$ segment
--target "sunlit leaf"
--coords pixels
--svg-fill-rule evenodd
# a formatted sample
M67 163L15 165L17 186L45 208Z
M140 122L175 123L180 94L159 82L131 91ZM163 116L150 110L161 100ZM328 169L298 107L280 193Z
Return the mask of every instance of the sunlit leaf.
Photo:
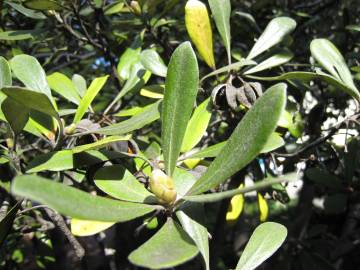
M131 137L131 135L126 135L128 136L111 136L104 138L92 143L83 145L76 146L72 148L72 152L76 154L77 153L83 152L85 151L103 148L110 144L120 141L126 141L130 139Z
M169 217L167 221L164 225L154 236L130 254L128 258L133 264L144 267L155 269L171 268L187 261L194 257L199 252L192 240L180 226Z
M76 236L88 236L96 234L107 229L116 223L112 222L104 222L98 221L84 220L72 218L71 221L70 225L72 234Z
M68 100L78 105L79 104L81 99L75 86L71 80L65 75L61 73L57 72L55 72L48 76L47 77L48 82L51 89L52 89L59 94L64 97Z
M152 193L151 193L127 170L122 166L117 164L110 166L106 166L100 169L95 173L94 180L96 186L104 192L113 197L122 200L134 202L156 202L156 200Z
M107 80L109 76L107 75L102 77L96 78L94 79L85 93L84 97L81 100L78 107L73 121L74 123L78 123L83 117L89 108L90 105L96 96L103 87Z
M110 222L123 222L137 218L153 211L156 207L149 205L141 204L109 199L92 195L86 192L35 175L22 175L17 177L13 180L12 189L12 193L38 202L46 205L64 215L79 219Z
M201 2L197 0L189 0L185 6L185 23L187 31L192 41L199 52L200 56L201 56L210 68L215 68L215 64L213 48L212 30L208 13L206 5Z
M237 220L241 214L243 210L244 206L245 198L243 194L238 194L231 198L230 204L229 205L228 210L226 214L226 221L231 222L233 222ZM239 189L242 189L244 186L243 182L241 185L240 183Z
M209 109L209 105L210 97L203 102L194 110L193 114L188 123L181 148L181 152L186 152L190 150L197 145L205 133L209 123L211 116L211 109Z
M262 195L261 193L257 193L258 204L260 216L259 218L261 222L265 222L268 218L269 212L269 208L266 200Z
M272 151L284 145L285 143L281 136L277 133L275 132L271 134L266 143L261 151L261 153L267 153Z
M359 92L358 91L353 81L352 76L348 67L342 55L333 43L326 39L316 39L311 42L310 46L311 54L320 64L323 67L332 75L336 78L341 81L347 86L355 91Z
M294 30L296 26L296 22L292 19L287 17L277 17L269 22L267 26L264 31L258 39L249 53L247 57L248 60L252 59L259 55L268 49L279 43L283 40L285 36L289 34Z
M284 50L270 57L257 65L248 70L244 72L245 76L247 74L251 74L262 71L268 69L278 66L279 66L290 61L293 57L293 53L287 50Z
M12 70L14 74L28 89L42 93L44 93L49 98L52 103L53 101L51 93L46 77L46 75L43 69L37 59L31 56L23 54L19 54L21 55L17 55L10 60L10 65Z
M171 57L168 69L165 86L165 90L162 108L162 128L161 132L162 140L162 146L164 158L165 168L168 175L172 175L180 152L187 125L191 115L192 110L196 97L198 89L198 74L199 74L197 62L195 54L189 42L183 43L176 49Z
M182 226L185 231L192 239L195 243L203 257L205 264L205 269L209 270L210 269L209 262L210 261L209 254L209 247L208 232L207 228L195 220L193 219L184 212L182 211L177 211L176 214Z
M141 111L130 118L121 122L105 127L99 129L95 131L90 131L81 134L94 133L109 135L116 135L125 134L130 132L141 128L155 121L160 118L160 101L157 102L144 107Z
M258 226L253 233L243 252L239 261L236 267L236 270L253 270L275 253L285 240L287 233L287 229L282 225L277 223L271 222L267 222Z
M209 4L218 30L222 39L224 45L226 49L228 57L228 63L231 64L231 38L230 25L231 5L230 0L209 0Z
M141 52L140 57L141 64L148 70L152 73L161 77L166 77L167 69L167 68L163 61L159 55L155 50L151 49L148 49Z
M119 64L118 62L117 70L119 75L122 80L128 80L130 76L130 72L133 65L134 64L139 61L140 57L141 47L142 42L140 37L138 35L135 40L131 45L131 46L126 49L119 59Z

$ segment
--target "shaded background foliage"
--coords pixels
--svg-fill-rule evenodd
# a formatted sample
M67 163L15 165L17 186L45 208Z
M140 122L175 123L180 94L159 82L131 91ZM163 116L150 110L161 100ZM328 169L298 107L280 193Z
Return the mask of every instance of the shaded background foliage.
M268 201L270 212L269 219L285 224L289 231L288 239L278 253L258 269L355 269L359 263L360 215L359 176L360 145L357 136L358 122L345 120L355 112L355 104L348 95L319 80L315 80L310 84L295 80L289 83L288 94L292 99L291 106L300 113L303 127L302 136L305 144L288 134L284 136L286 146L262 157L237 174L222 188L226 189L238 187L248 173L255 179L262 179L261 161L269 166L273 158L282 158L282 172L288 172L298 168L305 172L303 182L296 182L297 190L289 199L287 193L272 194L272 199ZM1 55L8 59L19 53L29 54L37 58L48 75L58 70L70 77L76 73L81 74L90 84L90 78L111 74L108 82L98 97L93 118L95 122L103 122L101 113L116 95L125 82L119 76L117 69L119 58L128 47L136 47L136 40L142 39L141 48L155 47L167 64L174 49L182 42L189 39L184 24L184 1L139 1L142 8L142 16L130 11L125 6L119 11L109 15L109 7L113 7L117 1L93 1L68 1L68 8L57 12L23 12L15 1L1 1L0 42ZM349 67L356 67L355 79L359 80L359 21L360 7L357 0L349 1L323 0L319 1L262 0L258 1L232 1L231 29L233 59L238 59L251 49L254 42L271 19L280 16L288 16L296 20L297 27L291 37L284 41L295 55L291 62L273 70L263 72L262 76L275 76L288 71L312 71L314 61L310 56L309 43L316 38L327 38L337 46L344 56ZM16 222L7 244L1 251L1 266L5 269L37 269L41 267L59 269L138 269L128 263L127 255L152 234L152 230L143 230L138 236L132 232L143 223L139 220L115 225L103 234L77 239L87 252L82 262L76 259L73 244L69 243L62 230L52 224L47 217L30 215L19 218ZM247 197L244 212L235 224L230 224L225 218L230 200L208 205L206 210L211 236L210 247L214 269L228 269L234 266L252 230L259 223L257 197ZM211 122L208 134L202 141L202 145L210 145L227 139L243 115L227 109L217 112L216 118ZM226 51L212 21L214 32L214 45L216 66L221 67L227 64ZM113 110L148 104L149 100L135 93L125 97ZM137 139L146 136L156 142L160 126L154 125L151 130L146 128L137 132ZM199 95L201 101L210 96L212 88L219 83L214 79L205 82ZM199 269L202 263L199 259L183 265L178 269ZM9 180L9 168L1 166L1 181ZM200 74L207 74L212 70L199 60ZM32 146L41 152L47 148L44 142L40 141ZM13 200L3 189L0 201ZM84 189L92 189L86 182L79 184L75 181L74 185ZM334 178L340 183L336 188L329 186L328 181ZM25 146L30 140L29 135L18 138ZM154 75L147 84L161 83L160 79ZM348 136L342 136L339 143L330 139L346 132ZM29 160L39 152L32 149L28 155ZM341 121L345 122L330 129L330 134L325 130ZM275 82L262 82L266 89ZM22 39L19 34L28 35L26 39ZM6 31L25 31L9 34Z

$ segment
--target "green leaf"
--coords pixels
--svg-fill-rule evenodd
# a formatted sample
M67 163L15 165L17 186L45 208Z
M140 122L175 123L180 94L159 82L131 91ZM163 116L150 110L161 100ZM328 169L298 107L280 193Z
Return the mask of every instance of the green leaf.
M15 134L19 134L22 131L29 119L29 109L21 104L12 99L8 97L2 102L1 107L1 109L5 117L11 128L14 132Z
M46 75L43 69L37 59L31 56L23 54L19 54L21 55L17 55L10 60L10 65L12 70L14 74L28 89L45 94L49 98L52 103L53 100L49 86L46 77Z
M272 151L284 145L285 143L281 136L277 133L276 132L272 133L268 139L268 140L261 151L261 153L267 153Z
M47 205L60 213L74 218L97 221L118 222L123 222L131 220L151 212L157 207L154 206L141 204L108 199L103 197L95 196L80 190L34 175L22 175L17 177L13 180L12 189L12 193L38 202Z
M72 77L72 81L77 90L77 91L81 98L82 97L85 95L87 88L86 79L85 81L84 77L78 74L74 74Z
M174 186L177 193L178 197L177 199L182 198L189 190L194 184L196 182L196 178L189 172L183 169L179 168L175 168L173 175Z
M292 19L287 17L279 17L270 21L264 31L254 45L247 57L248 60L252 59L265 51L270 48L279 43L283 40L285 36L289 34L294 30L296 26L296 22Z
M164 225L155 235L129 255L128 259L134 264L143 267L154 269L170 268L183 263L193 258L198 252L198 250L191 239L177 223L170 218L167 221Z
M12 84L12 79L10 66L6 59L4 57L0 56L0 89L4 87L5 86L11 86Z
M282 50L282 51L272 56L255 66L248 70L244 72L244 75L251 74L282 65L282 64L286 63L292 59L294 55L293 54L293 53L288 50Z
M134 202L155 202L157 201L153 194L151 193L126 169L122 166L117 164L110 166L106 166L102 168L97 171L94 177L94 181L97 187L104 192L113 197L117 199Z
M50 10L61 11L64 7L59 4L59 1L51 0L28 0L24 2L24 4L27 8L37 10Z
M29 9L24 7L23 5L14 3L9 1L5 1L5 3L9 5L17 11L26 16L27 17L34 19L46 19L46 16L40 12Z
M40 31L38 30L14 30L12 31L0 32L0 40L13 41L23 40L30 39L34 39L36 34L40 33Z
M360 96L359 92L355 89L349 87L339 80L332 76L322 72L315 73L309 72L289 72L278 76L270 77L269 77L247 76L250 78L258 80L272 81L277 80L293 80L310 81L318 78L324 81L333 86L337 89L340 89L359 101L360 101Z
M119 1L112 3L108 5L104 8L104 14L106 15L110 15L115 14L121 12L124 6L124 2L122 1Z
M125 134L130 132L141 128L155 121L160 118L159 105L160 107L160 101L147 106L137 114L126 120L116 124L101 128L95 131L91 131L80 134L87 134L94 133L108 135L116 135Z
M47 77L47 78L50 88L68 100L72 102L77 105L79 104L81 99L79 93L78 95L78 91L72 81L65 75L61 73L57 72L55 72L48 76Z
M144 84L148 81L151 75L150 71L145 70L144 66L140 63L136 63L131 66L130 73L129 77L125 84L113 101L112 104L114 104L128 93L137 91L141 89Z
M57 112L48 97L44 93L34 91L19 87L2 87L2 92L16 101L20 104L30 109L32 109L57 118L59 117Z
M142 41L140 37L141 36L137 36L133 43L132 42L131 46L126 49L119 59L119 63L118 64L117 69L119 76L122 80L126 80L129 79L132 66L139 61L140 57L141 47Z
M167 69L163 61L159 55L155 50L151 49L147 49L147 50L142 51L140 55L141 64L148 70L152 73L158 76L162 77L166 77Z
M209 4L218 30L222 39L224 45L226 49L228 57L228 63L231 64L231 38L230 25L231 5L230 0L209 0Z
M181 152L186 152L190 150L197 145L205 133L209 122L211 117L211 109L209 109L209 105L210 97L203 102L195 109L193 114L188 123L182 144Z
M189 156L186 152L186 158L195 158L193 159L200 158L206 158L215 157L220 153L221 149L225 146L227 141L224 141L211 146L210 146L195 152L191 153L189 153Z
M241 67L251 65L256 65L256 62L251 60L241 59L241 61L234 63L218 69L208 74L201 78L200 82L202 82L206 79L213 76L223 73L228 72L232 70L239 70Z
M360 25L347 25L345 28L350 31L353 31L360 32Z
M100 163L104 163L104 161L112 160L125 157L122 153L113 151L103 150L91 150L79 153L74 154L71 150L63 150L61 151L56 151L37 156L32 160L30 162L27 168L27 173L32 173L44 171L58 171L69 170L75 168L82 168L87 166L91 166Z
M14 221L16 217L16 215L21 206L22 201L18 201L6 214L0 221L0 246L1 248L3 244L12 227Z
M284 182L289 182L297 179L297 174L291 173L276 178L268 177L260 182L256 182L254 185L222 192L213 193L197 195L184 196L183 200L187 201L196 202L211 203L215 202L232 197L239 194L244 194L249 192L256 191Z
M207 228L187 215L182 211L177 211L176 214L183 228L189 236L190 236L197 246L204 260L206 270L210 270L209 261L209 248L208 233Z
M197 60L194 52L189 42L183 43L176 49L171 57L165 84L165 90L162 109L162 128L161 132L162 140L162 145L165 167L167 174L171 176L174 170L181 148L182 143L185 133L186 127L190 118L193 106L195 102L198 89L198 73L199 75Z
M277 125L279 119L284 109L286 101L286 84L281 83L273 86L269 89L256 101L254 105L238 125L219 154L199 180L198 180L188 193L192 195L199 194L217 186L235 173L243 168L250 162L260 153L270 136L274 131Z
M68 170L74 168L74 165L73 154L71 150L64 150L60 151L57 151L48 153L41 155L36 156L33 160L31 160L26 169L27 174L28 173L34 173L47 170L54 171L59 171Z
M194 44L200 55L204 60L207 64L207 65L213 69L215 68L215 64L213 46L212 30L210 22L209 16L206 5L200 1L196 0L188 0L185 6L185 22L186 28L191 40Z
M358 91L353 81L352 76L348 67L346 64L345 60L339 51L333 43L326 39L316 39L311 42L310 47L311 53L314 58L319 62L322 67L326 69L329 73L342 82L347 86L355 91Z
M93 143L77 146L71 149L74 154L86 151L98 149L106 147L106 146L115 142L121 141L125 141L130 139L131 137L131 135L126 135L128 136L110 136L103 139L97 141Z
M102 88L106 82L109 76L107 75L102 77L96 78L94 79L85 93L84 97L81 100L77 109L73 122L76 123L80 122L80 121L88 110L91 103Z
M273 254L275 253L285 240L287 235L287 229L283 225L273 222L265 222L257 227L250 238L250 239L244 250L240 259L236 267L237 270L252 270L256 268Z

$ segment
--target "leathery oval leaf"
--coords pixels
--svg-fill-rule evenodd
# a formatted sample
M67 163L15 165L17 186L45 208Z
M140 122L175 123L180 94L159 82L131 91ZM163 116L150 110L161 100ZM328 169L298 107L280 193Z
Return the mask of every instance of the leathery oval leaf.
M198 249L189 236L176 222L169 218L167 221L159 231L145 243L131 253L128 258L134 264L143 267L154 269L170 268L183 263L193 258L198 253Z
M273 254L275 253L285 240L287 233L287 229L282 225L278 223L272 222L265 222L257 227L253 233L243 252L241 257L236 267L236 270L253 270L267 259Z
M91 195L88 193L36 175L21 175L14 178L11 189L13 194L33 200L46 205L64 215L79 219L88 220L110 222L123 222L131 220L156 210L156 206L142 204L109 199L103 197Z

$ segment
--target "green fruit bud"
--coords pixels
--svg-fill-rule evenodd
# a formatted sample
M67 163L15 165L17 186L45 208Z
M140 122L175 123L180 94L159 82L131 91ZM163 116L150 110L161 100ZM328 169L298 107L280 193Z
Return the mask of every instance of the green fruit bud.
M139 5L138 1L132 1L131 0L130 5L131 10L135 15L140 16L142 12L141 9L140 5Z
M174 188L174 186L173 179L165 174L164 172L159 169L152 170L152 174L150 178L150 189L155 195L158 199L160 203L167 204L172 204L176 199L177 194Z

